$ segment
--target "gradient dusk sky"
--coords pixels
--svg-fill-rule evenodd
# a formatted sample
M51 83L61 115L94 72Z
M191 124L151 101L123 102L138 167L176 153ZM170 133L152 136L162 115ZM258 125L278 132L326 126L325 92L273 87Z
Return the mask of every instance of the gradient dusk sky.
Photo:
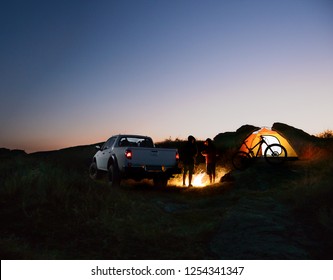
M283 122L314 134L333 128L333 0L228 0L200 0L121 0L115 1L11 0L1 2L0 15L0 99L0 147L25 150L29 152L56 149L105 141L111 135L121 133L132 133L152 136L156 142L171 137L185 139L190 133L199 139L212 138L220 132L234 131L243 125L270 126L275 122Z

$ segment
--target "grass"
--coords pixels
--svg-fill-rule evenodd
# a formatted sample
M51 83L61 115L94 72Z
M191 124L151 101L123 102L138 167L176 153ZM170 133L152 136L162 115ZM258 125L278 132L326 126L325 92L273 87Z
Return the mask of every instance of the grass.
M34 158L26 157L22 158L14 158L2 163L2 172L0 193L1 199L1 208L0 217L5 229L1 232L0 245L2 258L29 259L138 259L161 259L203 258L208 255L204 244L209 235L215 228L219 218L211 214L216 211L221 212L220 205L215 203L202 211L201 206L207 204L207 199L198 192L181 191L176 188L170 188L166 190L156 190L152 186L145 184L112 189L104 182L95 182L90 179L86 170L62 168L59 164Z
M315 161L304 164L299 164L298 169L300 169L297 180L291 181L290 185L283 194L279 194L281 198L291 206L295 215L300 222L306 225L304 228L309 236L316 240L322 240L323 242L316 245L316 249L312 248L310 249L314 258L326 258L331 259L333 250L333 242L331 238L333 231L333 159L327 159L324 161Z
M309 252L310 259L332 258L333 246L331 236L333 232L332 219L333 211L332 174L333 160L309 162L295 162L281 169L274 169L259 164L241 173L234 172L235 181L216 185L211 187L190 189L173 187L162 189L156 189L149 183L134 183L125 181L121 188L110 188L105 181L94 181L89 178L87 170L93 149L89 146L74 150L69 149L47 154L37 154L8 157L0 162L0 217L3 228L0 234L0 249L1 259L212 259L219 258L212 249L212 241L223 228L224 222L230 210L235 209L243 197L254 198L264 201L272 197L290 209L290 219L296 219L310 242L301 245Z

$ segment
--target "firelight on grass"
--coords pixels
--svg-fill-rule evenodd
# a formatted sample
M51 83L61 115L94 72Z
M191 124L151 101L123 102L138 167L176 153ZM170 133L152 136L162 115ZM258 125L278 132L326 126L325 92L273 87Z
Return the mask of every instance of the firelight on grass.
M197 188L201 188L206 187L213 184L210 184L209 177L203 169L199 169L192 177L192 183L193 187ZM183 179L182 174L178 174L180 175L175 176L175 178L170 179L168 184L176 186L183 187ZM226 174L226 170L223 168L217 168L216 170L216 174L215 183L218 183L223 175ZM184 187L187 187L189 183L188 180L188 176L187 176Z

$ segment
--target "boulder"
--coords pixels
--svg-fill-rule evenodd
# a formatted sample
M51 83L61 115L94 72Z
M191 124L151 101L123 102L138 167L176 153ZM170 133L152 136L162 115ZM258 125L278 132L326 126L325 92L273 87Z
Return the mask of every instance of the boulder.
M261 128L257 127L256 127L252 125L244 125L238 129L234 132L228 132L220 133L214 137L214 142L216 146L217 150L224 151L232 149L238 149L241 145L245 138L255 131Z
M297 154L299 159L307 160L316 159L324 159L329 157L332 158L333 154L333 138L319 138L309 134L300 129L290 126L286 124L277 122L273 124L272 129L279 133L288 140L291 145L295 150Z

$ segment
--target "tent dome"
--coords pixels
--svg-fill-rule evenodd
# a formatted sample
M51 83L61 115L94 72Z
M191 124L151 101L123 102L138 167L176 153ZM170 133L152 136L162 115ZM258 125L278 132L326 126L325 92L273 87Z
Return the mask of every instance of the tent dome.
M248 148L254 149L253 150L253 154L257 154L260 145L256 145L260 142L261 136L264 137L264 138L268 145L274 144L279 144L283 146L284 146L287 151L287 154L288 158L297 158L297 155L295 151L290 144L287 139L277 132L267 127L262 127L262 128L254 132L247 137L244 141L240 148L240 151L248 152ZM267 146L265 143L261 147L261 151L259 151L258 155L261 156L263 155L265 150Z

